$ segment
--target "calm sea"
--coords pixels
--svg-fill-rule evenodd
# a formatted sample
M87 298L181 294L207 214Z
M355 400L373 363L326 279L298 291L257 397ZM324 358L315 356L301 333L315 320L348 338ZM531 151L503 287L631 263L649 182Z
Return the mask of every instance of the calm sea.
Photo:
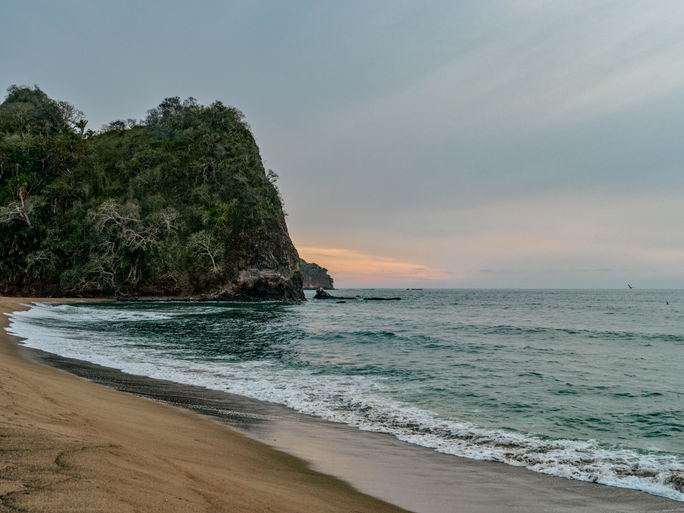
M162 302L54 305L42 304L13 316L10 332L27 339L28 346L142 375L204 386L286 405L296 410L371 431L387 432L406 442L465 457L501 461L544 473L638 489L684 502L684 291L478 290L341 290L336 295L400 296L402 301L310 301L301 304L167 303Z

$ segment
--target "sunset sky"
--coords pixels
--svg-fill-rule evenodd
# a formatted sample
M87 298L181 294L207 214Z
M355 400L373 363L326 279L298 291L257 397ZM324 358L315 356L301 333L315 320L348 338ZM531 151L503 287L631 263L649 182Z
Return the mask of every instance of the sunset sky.
M3 86L37 84L52 97L69 101L85 112L93 130L114 119L140 118L166 96L194 97L204 104L218 99L243 111L254 132L267 167L278 173L291 235L302 256L330 269L338 287L594 287L683 288L684 280L684 3L677 1L452 1L379 1L91 2L26 0L5 5L0 20L0 45Z

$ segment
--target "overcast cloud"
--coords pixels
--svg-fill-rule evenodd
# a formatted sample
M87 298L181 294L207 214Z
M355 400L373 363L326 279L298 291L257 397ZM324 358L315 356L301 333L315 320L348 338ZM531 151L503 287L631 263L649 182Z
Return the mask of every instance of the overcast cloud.
M114 119L140 118L166 96L193 96L205 104L216 99L243 109L259 143L267 166L279 173L291 235L304 256L330 268L339 286L578 287L684 287L684 150L684 5L677 1L422 1L385 1L195 2L16 2L4 7L0 22L0 60L4 84L37 84L51 96L69 101L84 110L94 129Z

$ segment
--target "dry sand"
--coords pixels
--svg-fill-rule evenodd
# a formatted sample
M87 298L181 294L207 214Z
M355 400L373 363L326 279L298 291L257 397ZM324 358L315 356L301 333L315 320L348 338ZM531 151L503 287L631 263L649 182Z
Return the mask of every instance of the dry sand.
M313 471L303 461L248 438L223 425L189 412L109 389L55 369L22 359L13 340L4 330L9 320L3 314L0 323L0 511L58 512L165 512L398 512L403 510L358 492L342 481ZM0 313L21 310L30 299L0 299Z

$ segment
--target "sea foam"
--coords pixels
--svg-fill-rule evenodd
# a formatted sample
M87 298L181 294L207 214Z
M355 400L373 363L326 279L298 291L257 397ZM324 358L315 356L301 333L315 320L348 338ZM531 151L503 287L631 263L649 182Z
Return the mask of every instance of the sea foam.
M128 373L207 387L285 405L297 411L370 431L388 433L405 442L431 448L439 452L473 459L497 461L552 475L639 490L684 502L684 493L675 486L676 476L684 471L684 462L675 455L608 446L593 440L556 439L501 429L488 429L452 418L444 418L432 411L389 399L386 393L389 386L382 377L369 375L324 375L305 368L288 368L274 361L235 361L229 358L200 358L154 343L141 344L138 339L128 339L120 334L104 335L83 330L83 322L117 323L131 321L140 323L164 321L181 314L175 311L82 308L66 305L37 304L27 311L13 313L8 331L24 340L29 347L122 370ZM193 315L202 315L212 310L193 306Z

